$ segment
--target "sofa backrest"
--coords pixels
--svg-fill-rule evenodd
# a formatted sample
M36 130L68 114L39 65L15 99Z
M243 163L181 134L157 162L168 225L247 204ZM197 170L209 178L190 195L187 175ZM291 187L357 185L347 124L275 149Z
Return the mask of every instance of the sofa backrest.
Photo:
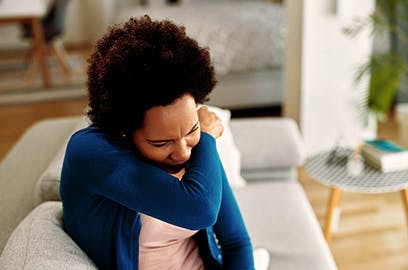
M264 118L245 118L231 119L231 129L234 136L235 143L241 152L241 174L247 181L260 180L274 180L297 179L296 168L302 165L306 157L306 152L303 140L299 130L294 120L290 118L280 117L266 117Z

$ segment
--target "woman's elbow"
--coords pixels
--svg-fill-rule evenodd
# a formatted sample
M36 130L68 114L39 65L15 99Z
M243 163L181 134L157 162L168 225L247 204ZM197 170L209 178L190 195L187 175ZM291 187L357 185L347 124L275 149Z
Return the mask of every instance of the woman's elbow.
M207 199L203 200L201 200L201 201L196 209L194 209L194 213L193 213L195 221L196 227L192 229L203 229L212 226L216 223L218 217L219 209L220 208L218 203Z

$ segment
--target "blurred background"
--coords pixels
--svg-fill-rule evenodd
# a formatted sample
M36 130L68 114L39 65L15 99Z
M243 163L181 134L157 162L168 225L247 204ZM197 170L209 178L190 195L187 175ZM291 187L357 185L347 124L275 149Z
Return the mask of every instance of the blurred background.
M230 109L233 117L293 117L299 125L309 154L329 149L340 141L346 145L354 147L364 139L374 136L389 138L408 148L408 99L406 79L407 69L407 47L406 41L408 1L342 0L171 0L1 0L0 5L0 114L0 161L25 130L35 122L44 118L81 115L87 106L86 87L87 60L95 42L111 24L122 23L130 18L148 14L155 19L167 18L185 26L188 34L210 50L219 83L210 98L208 104ZM384 195L377 200L379 207L370 200L349 194L344 207L344 226L331 246L339 269L408 269L406 228L398 196ZM327 189L310 180L300 167L302 181L319 221L323 222ZM372 224L362 231L355 222L356 216L363 222ZM370 220L374 214L390 222ZM382 246L384 242L390 243L385 254Z

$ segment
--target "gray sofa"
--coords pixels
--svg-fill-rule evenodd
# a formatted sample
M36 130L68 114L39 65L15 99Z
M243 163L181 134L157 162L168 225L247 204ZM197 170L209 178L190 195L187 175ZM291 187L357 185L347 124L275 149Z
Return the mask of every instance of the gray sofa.
M246 186L234 190L253 242L254 247L263 247L268 250L270 257L269 269L277 269L281 270L292 269L328 270L337 268L323 237L321 230L301 185L296 180L296 168L303 162L305 155L301 137L294 121L287 118L249 118L247 119L232 119L230 127L236 143L241 153L241 174L246 181ZM0 164L0 259L0 269L95 269L92 262L62 229L62 206L58 199L58 190L58 182L39 183L39 180L55 161L67 139L78 125L79 118L61 118L44 120L29 128Z

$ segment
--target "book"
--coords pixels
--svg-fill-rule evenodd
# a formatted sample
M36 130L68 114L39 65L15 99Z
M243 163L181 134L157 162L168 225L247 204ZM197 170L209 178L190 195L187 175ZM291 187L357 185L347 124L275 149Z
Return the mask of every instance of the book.
M404 170L408 170L408 150L400 146L389 140L378 139L376 140L371 140L365 141L362 147L362 155L365 161L371 166L384 172L390 172Z

